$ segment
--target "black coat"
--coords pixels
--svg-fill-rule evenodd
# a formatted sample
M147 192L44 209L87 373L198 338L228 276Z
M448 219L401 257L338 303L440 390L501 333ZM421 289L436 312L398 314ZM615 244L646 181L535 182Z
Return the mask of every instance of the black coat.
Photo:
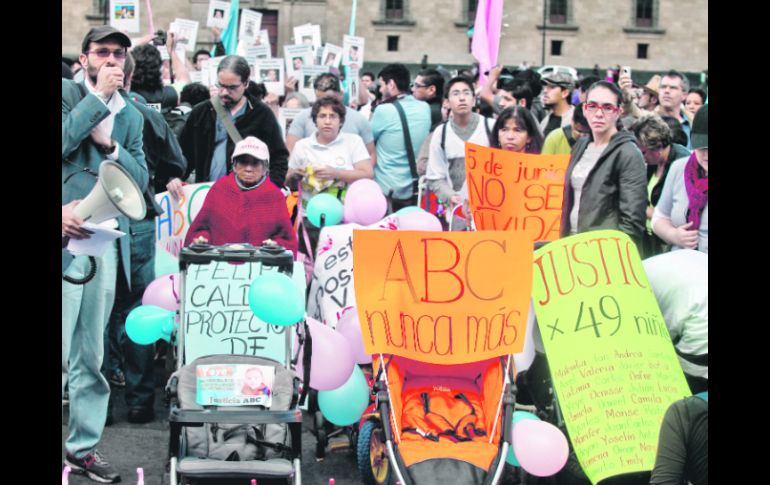
M588 175L582 190L578 216L578 233L602 229L616 229L628 234L635 243L639 245L645 228L647 199L645 162L633 135L625 131L620 131L611 138L609 143ZM571 179L575 165L581 158L592 138L588 136L579 140L573 148L565 179L561 226L561 237L570 235L570 213L574 205L574 196Z
M246 94L247 104L246 112L234 121L234 125L242 137L255 136L266 144L270 152L269 171L270 179L279 187L283 186L288 167L288 158L289 154L282 136L280 127L271 109L258 99ZM180 145L188 163L185 179L195 169L195 183L208 182L210 168L215 146L215 126L217 114L210 100L198 104L192 110L179 138ZM232 170L231 158L235 145L228 135L226 150L226 165L228 175Z

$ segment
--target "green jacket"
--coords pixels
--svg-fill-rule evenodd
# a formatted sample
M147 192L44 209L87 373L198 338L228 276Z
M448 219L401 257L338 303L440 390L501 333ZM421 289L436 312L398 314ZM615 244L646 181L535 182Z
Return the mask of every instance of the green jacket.
M633 135L626 131L620 131L614 135L588 176L582 189L578 217L578 233L602 229L616 229L628 234L638 246L645 228L647 200L647 183L645 162ZM573 148L565 179L561 224L561 236L565 237L571 234L570 213L574 205L574 198L571 177L575 164L580 160L588 145L592 140L592 136L580 138Z
M105 104L95 96L87 92L86 88L71 80L62 79L62 205L87 196L97 181L96 177L84 171L85 167L96 174L101 163L106 157L90 139L91 130L109 115L109 111ZM142 137L143 119L141 114L129 103L115 116L112 138L119 146L117 163L127 170L137 183L143 192L148 184L148 172L142 148ZM130 275L130 240L124 236L120 241L120 257L125 275ZM62 272L66 271L73 257L66 249L62 249ZM124 215L118 218L120 230L127 233L129 221Z

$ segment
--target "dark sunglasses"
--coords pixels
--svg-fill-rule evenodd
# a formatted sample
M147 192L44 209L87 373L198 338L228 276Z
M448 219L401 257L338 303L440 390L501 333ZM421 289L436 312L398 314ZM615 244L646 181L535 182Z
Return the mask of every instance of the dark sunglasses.
M87 52L93 54L100 58L108 58L112 54L117 59L122 59L126 58L127 54L127 49L125 48L112 50L108 48L101 48L93 50Z

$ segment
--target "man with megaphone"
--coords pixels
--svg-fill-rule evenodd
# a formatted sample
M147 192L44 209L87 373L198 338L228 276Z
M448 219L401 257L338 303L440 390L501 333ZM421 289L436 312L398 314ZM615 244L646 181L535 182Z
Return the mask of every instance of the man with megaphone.
M123 67L130 41L126 35L110 26L99 26L90 30L84 39L79 60L87 74L81 84L62 78L62 239L79 239L91 237L81 226L81 222L93 222L128 232L128 217L143 219L146 208L142 195L148 184L148 172L142 148L143 117L117 91L123 87ZM83 285L62 280L62 394L68 377L70 403L65 465L70 466L73 473L81 473L101 483L115 483L121 480L119 474L96 449L104 427L110 390L107 381L100 372L104 348L104 329L114 303L119 246L113 241L102 256L95 258L97 270L91 280ZM62 249L62 273L70 280L84 276L89 269L89 258L83 255L75 257ZM121 238L120 259L125 274L130 275L130 238Z

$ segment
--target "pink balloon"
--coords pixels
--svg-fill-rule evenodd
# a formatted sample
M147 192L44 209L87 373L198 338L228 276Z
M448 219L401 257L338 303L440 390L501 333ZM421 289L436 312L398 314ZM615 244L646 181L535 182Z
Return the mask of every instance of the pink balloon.
M346 194L344 206L346 220L363 225L370 225L382 219L387 211L387 201L380 189L375 183L376 188L359 189L352 194L349 192ZM348 213L351 217L347 218Z
M421 210L398 215L399 223L399 230L428 231L432 231L439 232L443 230L441 223L435 215Z
M355 308L346 311L337 323L336 331L342 334L348 342L352 351L353 357L357 364L368 364L372 362L372 356L366 353L364 349L362 333L358 314Z
M142 300L142 305L154 305L172 311L178 311L180 304L180 280L178 272L162 276L156 279L148 285L144 292Z
M312 349L309 387L319 390L331 390L336 389L345 384L352 374L355 363L352 352L347 340L342 334L327 326L311 318L306 318L312 341Z
M515 424L513 431L513 452L524 470L535 476L542 477L552 476L563 468L568 458L569 448L565 435L556 427L548 422L533 420L523 420Z
M348 223L355 222L355 215L352 209L352 205L347 203L349 198L346 194L345 202L343 205L343 222Z
M352 194L356 194L360 192L375 191L382 193L382 191L378 184L372 179L359 179L348 186L346 193L346 197Z

